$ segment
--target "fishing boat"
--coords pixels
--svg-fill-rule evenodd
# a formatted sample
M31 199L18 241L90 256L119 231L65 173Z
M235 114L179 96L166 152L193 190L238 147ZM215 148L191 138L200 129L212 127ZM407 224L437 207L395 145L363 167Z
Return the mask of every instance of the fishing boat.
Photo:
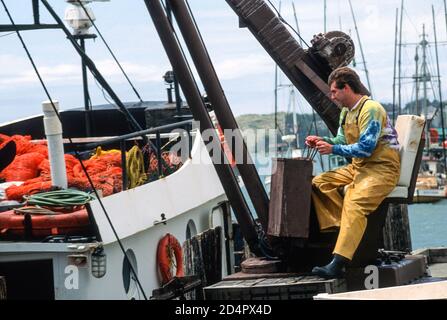
M414 199L415 202L422 203L435 202L447 198L447 190L446 186L447 184L444 166L445 166L443 159L443 148L439 140L439 135L435 128L430 128L430 144L428 144L427 154L422 157L422 161L416 184Z
M17 153L9 168L17 168L17 158L28 153L19 148L19 140L31 148L39 146L50 152L51 172L55 171L50 143L49 135L59 135L61 143L59 147L86 167L91 160L113 151L116 171L111 172L107 167L100 173L106 180L112 178L113 189L104 187L111 182L87 184L81 189L91 196L84 204L64 208L65 213L52 206L44 208L51 211L39 212L40 207L23 207L30 201L24 201L30 194L49 190L36 189L32 192L28 189L12 200L8 196L11 187L19 188L28 181L10 181L2 185L3 200L0 205L0 281L6 283L7 299L153 299L163 297L176 298L178 290L184 292L218 280L221 276L232 272L230 239L231 220L227 197L205 146L198 127L193 124L191 112L176 93L176 102L171 98L174 82L172 73L165 75L165 81L169 84L167 101L142 101L122 103L114 93L77 42L90 38L92 34L84 32L92 26L94 16L86 1L70 4L66 16L74 27L75 39L46 1L41 2L58 23L51 27L63 30L81 56L84 70L89 68L103 87L114 99L113 104L63 110L58 112L58 102L52 99L43 103L44 113L0 125L2 139L16 140ZM129 159L130 149L137 147L139 153L144 152L144 146L149 149L141 159L146 162L142 172L146 177L142 183L132 184L132 164ZM27 26L11 24L9 28L4 27L2 31L20 32L26 30L49 27L39 22L39 4L33 1L35 23ZM180 160L179 154L171 151L171 146L181 141L185 157ZM39 169L35 176L50 185L54 192L55 179L43 178ZM80 175L93 177L93 173L78 167ZM43 125L54 120L52 129ZM84 77L84 94L89 91ZM18 172L9 169L9 177ZM68 187L74 184L69 176ZM61 170L69 168L66 162ZM172 157L179 160L173 165ZM45 191L36 195L48 195ZM138 132L129 131L129 126ZM195 275L195 279L184 276Z
M447 191L445 181L445 177L442 176L442 174L432 174L428 172L425 172L418 174L414 196L414 203L430 203L439 201L447 197Z
M426 276L426 259L420 255L409 257L402 251L382 252L381 265L375 265L379 240L377 233L387 214L389 203L385 202L370 216L362 247L350 280L340 279L325 280L306 276L310 267L328 260L334 244L332 235L320 233L311 217L310 193L311 169L309 159L303 159L308 170L301 175L292 174L286 160L277 175L270 202L254 166L235 161L234 151L226 146L227 140L221 129L236 129L235 121L213 69L198 30L184 1L176 0L169 1L181 32L209 98L209 103L201 96L174 32L168 12L159 1L145 0L145 4L153 20L193 118L201 122L198 126L186 119L188 112L179 117L184 105L174 105L168 95L168 103L154 103L164 110L170 108L175 120L153 124L163 110L153 113L145 107L145 102L125 106L113 92L72 36L58 19L57 27L63 29L83 61L120 110L95 108L58 112L56 101L50 98L44 104L44 116L30 118L4 125L5 134L9 135L27 129L33 122L41 134L35 134L31 143L50 143L43 133L61 133L46 129L40 122L48 123L48 113L60 114L60 126L74 131L66 145L68 151L74 151L79 160L102 156L102 152L120 152L120 175L117 170L113 177L122 175L110 194L104 194L105 186L90 185L95 195L70 214L83 217L82 231L70 229L68 233L59 225L48 228L48 221L65 219L52 205L54 219L46 216L46 237L35 233L39 207L31 212L20 203L7 203L6 215L21 218L22 230L18 233L7 232L13 228L2 228L4 236L0 242L0 289L5 281L12 281L7 293L11 298L102 299L164 299L184 297L186 292L195 298L246 298L309 298L320 292L348 290L365 285L365 267L373 263L386 285L409 283ZM226 0L240 19L241 25L247 26L257 39L334 134L338 126L339 110L329 97L328 76L333 69L350 63L355 53L351 38L342 32L329 32L315 36L309 50L304 50L291 35L282 18L266 2L257 0ZM402 123L401 180L389 198L391 203L409 203L413 195L416 171L422 154L424 118L404 114L397 121ZM241 268L247 274L241 282L236 275L220 279L233 272L232 239L233 214L246 244L246 250L257 256L254 263L249 258ZM130 186L129 181L135 181L127 156L137 144L142 154L152 151L137 167L148 161L152 180ZM181 163L173 160L179 154L166 155L164 147L183 139L191 142ZM240 174L257 215L256 220L242 195L236 171ZM218 141L217 160L213 155L203 133L208 129L213 141ZM108 124L103 131L95 132L95 114ZM90 21L92 16L82 8L76 8L88 16L82 23ZM52 16L57 20L46 0L41 0ZM125 120L114 120L113 115L126 114ZM26 200L42 200L42 192L37 197L27 196ZM216 116L219 126L212 123L212 111ZM391 225L395 234L400 221ZM298 192L304 183L308 185L304 192ZM14 26L13 31L30 26ZM79 119L87 119L81 129ZM166 168L164 164L175 164L175 168ZM88 176L88 166L80 172ZM216 164L225 157L228 162ZM53 199L47 193L43 200ZM266 273L250 273L255 269ZM50 190L52 196L60 190ZM129 123L134 132L128 133ZM119 133L120 124L126 129ZM171 132L173 128L185 130ZM5 129L15 127L14 132Z

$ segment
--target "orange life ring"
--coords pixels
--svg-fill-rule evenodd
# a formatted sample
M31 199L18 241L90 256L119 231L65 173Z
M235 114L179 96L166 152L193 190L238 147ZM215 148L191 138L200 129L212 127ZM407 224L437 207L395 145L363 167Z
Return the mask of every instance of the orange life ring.
M236 162L233 156L232 152L227 143L225 139L224 133L222 129L218 123L217 125L217 129L220 141L227 159L228 159L229 163L233 169L236 165Z
M159 241L157 251L157 262L160 272L162 280L162 284L169 282L173 277L172 267L176 265L176 272L175 276L180 277L184 276L182 247L178 241L172 234L168 233ZM173 256L175 257L175 261L173 261Z

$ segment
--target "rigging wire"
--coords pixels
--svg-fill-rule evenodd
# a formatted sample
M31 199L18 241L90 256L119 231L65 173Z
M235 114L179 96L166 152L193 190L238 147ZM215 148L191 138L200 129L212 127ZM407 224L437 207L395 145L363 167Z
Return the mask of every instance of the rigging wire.
M296 27L298 32L300 32L298 20L296 10L294 3L294 1L292 1L292 5L293 11ZM317 137L319 135L317 126L316 121L316 114L314 109L312 107L312 121L314 121L315 129ZM320 161L320 165L323 173L325 170L324 165L323 158L321 154L319 154ZM297 142L297 147L298 145L298 140ZM301 45L302 47L302 42ZM326 3L325 4L326 6Z
M93 20L90 16L83 3L79 0L77 0L77 4L78 2L82 8L87 16L90 22L94 27L100 37L111 55L115 61L125 77L131 87L136 95L140 102L144 102L143 101L140 95L129 78L127 74L124 70L120 63L113 52L105 39Z
M410 17L406 9L404 7L403 11L407 17L409 21L414 28L416 32L416 33L420 33L419 32L416 26Z
M10 32L3 35L0 35L0 37L5 37L16 33L14 32Z
M88 181L101 207L110 226L125 257L128 262L130 267L136 278L137 283L144 296L145 300L147 300L147 297L139 280L131 263L127 255L124 247L111 220L105 207L101 199L97 190L94 185L92 180L84 164L78 151L74 149L75 154ZM8 16L12 26L15 28L15 32L17 35L39 80L46 95L49 100L58 119L62 123L60 115L54 104L51 96L47 88L27 47L6 5L4 0L0 0ZM68 138L70 146L75 146L70 136Z
M100 85L95 77L93 77L94 80L96 85L101 92L103 96L104 99L111 105L117 107L115 103L112 101L111 101L112 99L107 93L101 85ZM118 111L122 113L122 112L118 107L117 109Z
M430 79L431 88L432 90L434 99L436 99L437 92L436 94L435 92L435 86L433 82L433 78L435 78L440 75L434 76L433 75L435 74L434 67L435 63L432 54L432 50L428 50L428 58L429 62L427 66L427 69L429 69Z
M275 6L271 1L272 0L267 0L267 1L272 7L276 13L281 22L282 22L288 26L303 42L309 49L310 47L307 43L302 37L299 32L296 31L282 16Z

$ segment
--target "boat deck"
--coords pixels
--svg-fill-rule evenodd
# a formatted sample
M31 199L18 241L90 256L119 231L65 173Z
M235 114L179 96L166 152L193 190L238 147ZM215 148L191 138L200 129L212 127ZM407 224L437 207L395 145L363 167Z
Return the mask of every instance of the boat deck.
M358 280L351 276L346 279L332 279L326 280L315 276L286 273L254 274L249 274L240 272L231 275L216 284L204 288L205 298L211 300L279 300L302 299L311 299L320 294L326 294L330 295L347 292L352 283L349 285L348 281ZM403 285L412 285L447 281L447 248L430 248L416 251L401 263L379 267L379 275L384 278L379 282L381 287L390 287L391 282L395 283L396 288Z
M447 279L447 247L440 247L438 248L430 248L420 249L413 252L415 254L422 255L426 257L427 262L430 273L431 276L435 278L443 278Z
M313 276L299 276L291 274L248 274L236 273L222 281L205 288L205 299L210 300L282 300L305 299L312 299L312 297L320 293L338 293L346 291L346 281L343 279L334 279L326 280Z

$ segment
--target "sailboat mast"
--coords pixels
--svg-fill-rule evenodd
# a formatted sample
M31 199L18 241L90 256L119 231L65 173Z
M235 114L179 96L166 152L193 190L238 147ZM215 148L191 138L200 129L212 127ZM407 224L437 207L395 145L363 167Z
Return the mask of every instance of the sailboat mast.
M327 4L326 0L324 0L324 33L328 32L327 31Z
M278 67L276 63L275 64L275 69L274 94L274 126L275 132L277 129L277 121L278 103Z
M427 122L425 129L426 133L427 153L429 153L430 141L429 132L431 119L428 119L428 114L427 91L427 82L430 81L430 75L428 74L427 61L427 52L428 41L426 40L425 25L423 23L423 30L422 39L420 43L422 50L421 76L420 77L423 87L423 92L422 111Z
M275 72L274 91L274 125L275 133L278 128L277 122L278 104L278 66L275 62ZM281 0L279 2L279 13L281 13Z
M402 26L403 16L404 0L402 0L401 3L399 33L398 54L398 116L401 112L401 107L402 103L401 98L401 70L402 46Z
M397 49L397 44L398 24L398 8L396 8L396 12L395 29L395 33L394 52L394 56L393 73L393 77L392 92L393 96L392 111L392 121L393 125L394 125L396 117L395 106L396 98L395 100L396 80L396 69Z
M355 29L361 54L364 67L365 74L367 79L368 87L371 93L371 97L372 95L372 87L370 82L369 73L367 67L366 61L363 50L358 29L354 12L352 5L351 0L349 0L349 3L353 20Z
M292 2L292 6L293 10L294 18L297 30L297 33L300 34L301 34L300 31L297 15L296 10L294 3L295 2ZM301 38L299 38L299 43L302 47L303 46L303 42Z
M418 51L419 49L419 45L417 45L415 51L415 108L414 113L415 111L417 115L420 115L421 114L419 102L419 55Z
M446 29L446 33L447 31L447 4L446 0L444 0L444 13L445 17Z
M295 136L296 137L298 130L298 125L296 115L296 99L294 87L290 86L290 94L289 92L290 98L290 102L292 117L292 131ZM298 142L297 140L297 144L298 146Z
M293 115L294 124L294 128L296 128L294 132L295 135L297 140L296 139L296 144L297 148L299 148L299 144L298 127L298 121L296 111L295 113L295 109ZM300 34L300 30L298 20L295 6L293 0L292 2L292 6L295 23L298 34ZM302 47L303 46L303 42L301 38L299 38L299 43ZM291 89L293 93L295 89L292 87ZM295 107L295 102L294 104L294 109ZM312 111L313 112L314 112L313 108ZM296 127L295 125L296 122Z
M442 134L441 135L441 141L443 152L444 168L444 172L446 172L447 168L446 146L445 145L444 140L445 142L445 134L444 117L443 102L442 98L441 79L439 64L438 48L437 45L438 44L437 39L436 27L435 18L434 8L432 4L433 29L434 33L435 51L437 69L438 83L439 97L440 105Z
M422 50L422 58L421 71L421 75L423 87L423 93L422 110L426 120L428 115L427 106L428 108L427 101L427 82L428 78L427 69L427 60L426 52L428 43L426 39L425 28L425 24L423 24L423 31L421 44Z

